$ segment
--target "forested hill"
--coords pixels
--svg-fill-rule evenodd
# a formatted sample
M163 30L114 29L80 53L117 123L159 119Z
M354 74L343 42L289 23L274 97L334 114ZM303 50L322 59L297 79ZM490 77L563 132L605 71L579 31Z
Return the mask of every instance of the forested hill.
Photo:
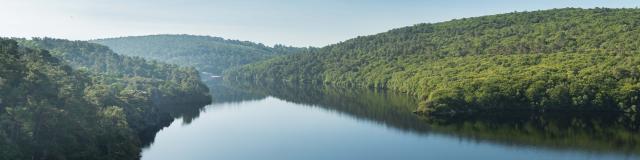
M139 57L130 57L117 54L105 46L84 41L72 41L60 39L46 38L35 38L31 40L19 40L20 45L35 48L43 49L51 51L51 54L65 61L71 66L77 69L85 69L97 74L101 74L112 77L129 81L137 81L136 87L150 89L148 93L153 93L154 100L159 103L177 103L199 101L210 101L209 90L205 84L200 79L198 71L191 67L182 67L175 65L154 61L149 61ZM165 101L170 99L173 102Z
M126 96L125 89L110 96L102 92L103 83L93 81L102 77L92 77L83 71L75 71L63 61L56 58L44 50L19 47L16 42L12 40L0 39L0 159L136 159L140 151L138 138L128 122L129 117L123 108L140 109L145 109L146 103L138 96L131 96L127 103L115 95ZM140 114L140 112L130 114Z
M224 77L232 79L251 79L299 82L309 82L391 89L418 96L422 101L418 111L430 113L446 113L483 111L495 109L560 110L599 110L633 112L638 111L640 88L640 54L640 9L582 9L569 8L527 12L521 12L453 20L439 23L414 25L374 35L359 37L318 49L312 49L303 54L297 54L271 59L226 72Z
M301 48L288 47L281 45L277 45L270 47L264 45L246 41L228 40L217 37L186 35L152 35L148 36L138 36L115 38L102 39L90 41L108 46L116 52L124 55L135 56L186 66L192 66L198 68L198 70L215 74L220 74L226 69L266 59L273 56L293 53L304 49Z
M162 111L159 106L165 104L175 104L179 107L188 105L177 103L192 102L205 105L211 101L207 88L200 80L198 72L192 68L187 68L118 55L101 45L85 42L45 38L32 40L18 39L0 39L0 159L138 159L142 148L147 139L147 133L152 133L169 124L174 118L172 114Z

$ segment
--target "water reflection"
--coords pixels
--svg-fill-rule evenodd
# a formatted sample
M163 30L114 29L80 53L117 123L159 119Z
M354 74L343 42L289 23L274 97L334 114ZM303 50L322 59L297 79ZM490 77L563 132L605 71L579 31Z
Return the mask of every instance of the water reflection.
M537 155L545 157L567 156L566 159L583 159L587 157L594 157L606 159L637 158L640 153L639 117L634 115L595 113L570 114L566 113L504 113L489 115L464 115L428 117L412 114L418 103L413 97L398 93L375 90L309 85L295 85L271 83L210 81L208 83L212 90L213 104L203 109L202 106L167 106L161 109L177 119L182 119L182 125L176 126L172 125L160 136L164 143L145 149L147 159L176 156L170 153L177 152L199 159L210 159L215 156L224 159L250 159L275 157L289 159L296 157L307 159L360 159L365 155L375 156L366 159L387 159L395 157L401 159L422 159L431 154L439 155L444 159L467 159L479 156L492 159L509 157L521 159L536 159L536 157L520 157L524 155ZM293 157L278 157L278 152L289 154ZM517 150L503 150L513 148ZM465 155L458 154L465 151Z
M154 142L157 132L170 125L174 120L178 119L182 120L182 125L188 125L193 121L198 118L208 104L196 103L191 104L165 104L156 106L158 110L166 114L162 117L168 117L155 127L142 131L139 136L142 142L144 148L148 147ZM245 101L262 99L266 98L266 95L260 94L255 94L245 90L236 87L232 87L229 82L221 81L218 79L210 79L204 82L210 87L210 92L212 96L213 104L230 103L235 103Z
M234 103L246 101L258 100L266 98L267 96L266 94L258 93L251 90L248 90L237 87L232 82L228 81L224 81L220 79L210 79L204 82L210 87L212 98L212 104Z
M640 118L636 115L604 113L540 113L520 112L498 113L490 115L466 115L427 117L414 115L412 111L418 106L416 100L406 95L390 92L372 90L308 85L269 84L252 82L235 82L227 84L253 95L269 95L290 102L320 107L342 113L363 120L372 121L399 130L419 134L439 134L457 137L462 140L516 146L541 147L545 149L560 150L580 150L592 152L607 152L639 155L640 151Z
M223 81L216 79L210 79L205 82L210 89L210 92L212 96L212 104L233 103L254 100L264 99L267 95L263 94L255 93L251 91L232 86L229 81ZM198 118L203 110L206 104L201 104L197 103L195 104L166 105L157 106L160 110L168 114L175 119L183 119L183 124L188 125L194 120Z
M235 82L231 83L227 82L227 84L255 94L269 95L283 100L295 103L320 107L352 116L358 119L372 121L398 129L409 132L420 133L428 133L429 125L420 121L412 112L417 105L417 101L413 97L393 92L379 91L361 88L349 88L315 85L294 85L278 83Z
M470 115L461 115L450 117L423 117L427 123L431 124L433 130L439 132L448 134L471 140L482 142L489 142L507 145L526 146L537 146L555 150L575 149L593 152L614 152L628 154L640 154L640 136L638 128L638 117L631 115L604 113L514 113L507 114L485 115L478 116Z

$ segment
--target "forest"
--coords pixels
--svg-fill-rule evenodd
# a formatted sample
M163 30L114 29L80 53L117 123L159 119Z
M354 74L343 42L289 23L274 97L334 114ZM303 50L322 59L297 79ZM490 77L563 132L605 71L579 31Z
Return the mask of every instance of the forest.
M188 102L204 105L211 102L208 87L200 81L199 73L193 68L184 67L119 55L104 46L87 42L46 38L22 39L4 39L0 40L0 100L0 159L139 159L142 145L148 141L144 137L147 132L154 133L159 129L169 124L173 119L172 115L161 110L158 106L165 105L176 105Z
M276 56L296 53L306 48L298 48L281 45L275 45L271 47L260 44L247 41L230 40L217 37L188 35L151 35L147 36L136 36L101 39L90 41L107 46L116 52L124 55L135 56L186 66L196 67L200 71L209 73L215 75L220 75L224 70L267 59Z
M378 34L358 37L319 48L311 47L301 48L282 45L267 46L259 43L206 36L167 34L111 38L82 41L48 38L0 38L0 159L56 159L83 160L140 159L142 148L153 143L157 132L179 118L186 127L203 113L203 106L210 104L227 104L231 106L274 97L292 104L316 107L362 121L412 134L443 134L471 141L487 141L498 144L583 149L590 151L613 151L631 154L638 154L640 100L640 9L619 9L597 8L590 9L564 8L538 11L519 12L459 19L435 23L425 23L394 29ZM212 78L203 83L202 76L223 76L224 80Z
M640 9L611 9L603 8L587 9L565 8L540 11L520 12L460 19L437 23L428 23L395 29L379 34L359 37L321 48L310 48L300 53L277 57L225 71L225 78L232 80L282 81L292 83L307 83L388 89L414 96L421 100L416 110L422 114L448 114L505 110L530 110L543 112L552 110L638 112L640 89L640 58L638 54L640 41Z

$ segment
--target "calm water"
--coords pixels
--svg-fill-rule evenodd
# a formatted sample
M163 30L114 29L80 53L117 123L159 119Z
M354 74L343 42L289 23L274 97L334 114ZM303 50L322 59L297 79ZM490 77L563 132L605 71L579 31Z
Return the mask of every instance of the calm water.
M270 86L266 85L238 84L233 87L217 84L211 84L214 91L214 103L201 109L186 111L168 127L158 132L153 143L143 150L142 159L149 160L159 160L190 159L199 160L222 159L378 159L573 159L640 159L637 145L640 140L638 133L637 117L613 115L609 116L561 116L526 114L513 114L506 116L438 118L414 116L410 111L416 106L415 100L403 95L365 90L324 87L297 87L281 85Z

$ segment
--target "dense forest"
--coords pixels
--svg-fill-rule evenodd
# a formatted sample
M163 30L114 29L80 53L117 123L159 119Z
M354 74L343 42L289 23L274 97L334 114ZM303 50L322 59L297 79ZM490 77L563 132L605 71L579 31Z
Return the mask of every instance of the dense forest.
M216 75L220 75L224 70L266 59L274 56L295 53L305 49L303 48L288 47L281 45L276 45L271 47L246 41L230 40L217 37L188 35L152 35L148 36L136 36L116 38L101 39L92 41L109 47L118 53L131 56L137 56L149 59L161 61L179 65L196 67L198 70Z
M81 41L73 41L46 38L33 40L17 39L0 39L0 159L138 159L145 139L144 134L156 131L160 128L169 124L173 119L172 115L161 110L156 106L194 101L204 104L210 102L209 89L200 80L198 72L194 69L117 55L104 46Z
M84 69L94 73L98 73L102 76L112 77L118 80L123 80L131 84L127 86L146 91L151 94L154 102L161 103L170 103L205 102L210 101L209 90L205 84L201 82L199 74L197 70L191 67L178 67L180 66L154 61L149 61L139 57L130 57L117 54L109 48L105 46L93 43L82 41L71 41L59 39L45 38L35 38L31 40L20 40L20 45L48 50L55 56L67 62L71 66L77 69ZM118 84L115 80L111 86L126 86L126 84ZM171 100L170 102L164 100Z
M478 112L494 110L531 110L540 111L553 110L638 112L640 90L640 36L640 9L581 9L567 8L529 12L521 12L479 17L458 19L440 23L422 24L392 30L375 35L359 37L321 48L304 50L299 54L277 57L224 72L226 78L293 82L298 83L316 83L389 89L416 96L420 99L419 113L446 114L465 112Z

